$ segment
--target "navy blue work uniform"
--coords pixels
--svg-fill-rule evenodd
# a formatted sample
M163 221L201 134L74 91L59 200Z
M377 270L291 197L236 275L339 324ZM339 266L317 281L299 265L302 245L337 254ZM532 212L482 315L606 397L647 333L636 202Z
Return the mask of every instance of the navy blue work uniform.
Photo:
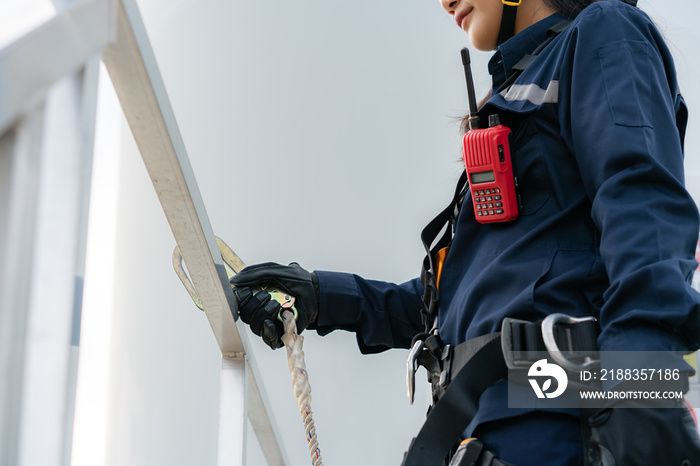
M597 317L602 328L598 343L601 350L681 351L697 347L700 337L700 295L689 285L696 266L694 255L700 225L696 205L684 187L683 144L687 113L679 91L672 58L658 30L644 12L618 1L601 1L588 7L548 45L509 88L493 95L480 112L482 122L495 112L513 132L511 151L523 201L519 219L508 223L483 225L476 222L470 195L464 201L440 283L439 335L446 344L456 345L471 338L499 331L505 316L535 322L553 313ZM364 279L355 275L319 271L320 308L316 329L321 335L336 329L355 330L362 353L408 347L414 334L423 330L420 317L422 286L418 279L399 285ZM501 381L483 393L477 418L471 425L503 459L521 465L547 460L541 453L577 428L577 419L561 413L526 412L507 408L506 381ZM497 90L519 60L545 40L547 30L565 17L555 14L527 28L500 46L488 66ZM553 464L575 464L579 448L576 434L568 445L570 459ZM541 456L530 458L519 438L526 439Z

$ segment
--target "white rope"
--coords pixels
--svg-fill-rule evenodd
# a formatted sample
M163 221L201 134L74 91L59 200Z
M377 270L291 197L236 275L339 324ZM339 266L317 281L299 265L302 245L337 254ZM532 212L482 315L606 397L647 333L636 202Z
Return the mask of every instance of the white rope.
M285 330L282 340L286 347L289 366L294 394L303 422L313 466L322 466L322 461L313 419L311 407L311 388L305 366L303 348L303 336L297 334L296 322L291 311L286 310L281 314L284 320Z

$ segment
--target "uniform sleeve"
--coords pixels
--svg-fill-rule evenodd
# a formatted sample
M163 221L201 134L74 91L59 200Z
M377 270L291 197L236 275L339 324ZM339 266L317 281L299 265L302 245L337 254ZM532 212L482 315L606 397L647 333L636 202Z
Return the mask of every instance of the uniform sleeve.
M325 335L336 329L351 331L356 333L359 348L363 354L376 353L391 348L408 348L414 335L422 330L420 311L422 307L421 299L423 288L418 278L402 284L396 284L379 281L367 280L359 276L346 273L316 271L319 282L320 301L319 306L319 314L315 328L320 335Z
M672 59L653 23L640 11L615 2L601 2L599 6L589 8L573 27L568 70L563 72L560 100L569 103L560 107L561 124L569 141L591 203L591 216L600 233L600 253L610 281L600 318L601 329L600 350L684 350L697 347L700 337L700 297L689 285L696 265L694 254L699 224L697 207L684 186L682 137L685 123L684 105L678 91Z

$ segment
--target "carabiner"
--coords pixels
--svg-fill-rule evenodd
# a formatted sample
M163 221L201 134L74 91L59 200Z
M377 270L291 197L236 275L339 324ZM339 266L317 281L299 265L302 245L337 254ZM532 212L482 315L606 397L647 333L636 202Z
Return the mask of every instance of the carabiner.
M415 387L415 374L418 368L418 359L425 345L424 340L418 339L414 344L409 353L406 364L407 371L406 378L407 394L409 399L409 403L412 405L414 401Z

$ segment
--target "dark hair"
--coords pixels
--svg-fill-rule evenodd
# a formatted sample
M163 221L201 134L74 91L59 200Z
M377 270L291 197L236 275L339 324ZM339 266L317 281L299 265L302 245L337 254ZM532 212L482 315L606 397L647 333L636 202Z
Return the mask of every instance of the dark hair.
M572 19L576 17L582 10L591 4L600 0L543 0L545 4L558 11L565 16Z

